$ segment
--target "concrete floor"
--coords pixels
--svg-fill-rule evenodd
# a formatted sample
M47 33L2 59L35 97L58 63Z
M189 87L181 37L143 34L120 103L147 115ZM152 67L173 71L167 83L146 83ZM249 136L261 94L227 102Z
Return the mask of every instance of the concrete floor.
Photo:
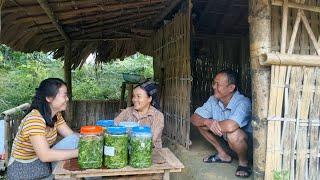
M199 134L191 128L192 133L191 135L192 145L190 149L191 150L187 150L183 147L179 145L173 144L168 143L168 146L180 160L184 164L185 168L181 173L171 173L170 179L177 180L212 180L210 179L219 180L242 179L244 178L238 178L234 175L239 162L235 158L231 164L219 163L203 163L202 161L203 157L211 154L215 151L213 147ZM245 179L253 179L252 175Z

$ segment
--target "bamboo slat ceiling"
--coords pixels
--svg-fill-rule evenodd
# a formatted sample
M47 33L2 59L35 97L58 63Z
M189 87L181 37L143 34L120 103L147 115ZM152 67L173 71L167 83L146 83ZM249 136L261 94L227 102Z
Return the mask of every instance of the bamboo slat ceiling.
M162 21L168 13L182 1L180 0L5 0L1 12L1 35L0 39L1 43L7 44L15 50L26 52L39 51L54 51L56 57L62 57L64 46L66 40L73 40L72 50L74 58L74 63L73 68L77 67L83 63L82 59L87 57L92 52L98 52L97 57L111 58L120 57L129 53L130 49L134 51L139 49L139 47L133 47L129 48L125 46L137 46L135 42L142 41L149 38L158 23Z

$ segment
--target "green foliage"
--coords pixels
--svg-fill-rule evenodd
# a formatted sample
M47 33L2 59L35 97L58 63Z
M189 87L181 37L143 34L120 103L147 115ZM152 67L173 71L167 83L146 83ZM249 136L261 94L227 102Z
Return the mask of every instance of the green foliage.
M79 152L78 163L80 167L80 168L84 169L99 168L102 166L103 158L103 139L102 137L94 136L90 135L92 136L84 136L80 138L79 143Z
M63 61L53 59L51 55L39 52L28 53L24 53L13 51L9 47L0 44L0 112L14 107L23 103L31 101L35 89L44 78L53 77L63 78ZM139 53L133 55L126 58L122 61L118 59L113 61L110 63L95 65L91 64L86 64L80 69L72 71L73 99L98 99L102 100L119 99L121 91L120 89L123 81L122 73L128 72L142 75L147 78L153 78L153 58Z
M141 136L132 136L130 139L130 143L131 149L130 158L129 162L130 166L137 168L146 168L151 166L152 164L152 141L151 137L144 137L140 135Z
M52 59L48 55L41 53L37 53L27 54L13 51L7 47L1 44L0 49L0 59L3 59L0 62L0 112L26 102L30 102L34 93L35 88L37 87L41 80L50 77L59 77L63 76L62 65L61 61L56 61ZM50 66L51 71L47 71ZM33 60L36 56L37 60Z
M128 135L126 134L116 135L106 134L104 137L105 150L104 151L104 165L109 168L112 169L122 168L126 166L128 163Z
M274 180L289 180L289 171L275 171L273 172L274 178Z

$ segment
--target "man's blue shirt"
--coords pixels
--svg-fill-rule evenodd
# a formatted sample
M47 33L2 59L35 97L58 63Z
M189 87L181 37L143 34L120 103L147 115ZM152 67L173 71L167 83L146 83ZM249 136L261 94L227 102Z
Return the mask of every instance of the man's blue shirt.
M197 108L195 112L197 114L204 118L213 119L220 121L227 120L232 120L236 122L238 124L240 128L249 133L252 133L251 118L251 103L250 99L241 94L237 91L235 91L227 107L224 107L223 103L213 96L210 96L206 103L204 103L202 107Z

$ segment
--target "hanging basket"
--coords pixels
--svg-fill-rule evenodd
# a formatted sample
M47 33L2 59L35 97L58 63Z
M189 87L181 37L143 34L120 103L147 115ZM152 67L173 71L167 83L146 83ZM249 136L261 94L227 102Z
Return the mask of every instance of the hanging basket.
M141 81L143 78L141 75L135 74L123 73L123 79L127 82L133 83L137 83Z

